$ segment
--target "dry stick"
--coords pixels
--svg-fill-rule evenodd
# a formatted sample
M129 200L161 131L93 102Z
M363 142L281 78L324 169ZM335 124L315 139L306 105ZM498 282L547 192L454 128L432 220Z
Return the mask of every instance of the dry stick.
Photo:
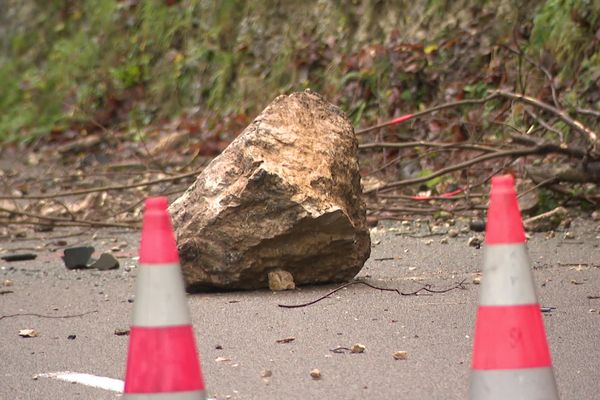
M198 175L202 170L197 170L195 171L166 178L164 178L132 184L122 185L116 185L77 190L73 191L41 195L17 196L0 196L0 200L4 199L17 200L35 200L56 198L79 195L97 192L110 191L124 190L138 187L149 186L181 179Z
M78 314L73 314L56 316L34 313L20 313L5 315L0 315L0 320L2 319L15 317L26 316L33 316L41 318L56 319L65 319L69 318L80 317L94 313L98 313L98 309Z
M497 91L494 93L500 96L531 105L549 112L555 115L572 128L586 135L588 140L596 148L598 145L598 135L593 130L582 123L568 116L567 113L548 104L531 97L514 93L503 91Z
M466 105L483 104L492 100L499 97L498 93L495 92L482 99L473 99L463 100L455 102L446 103L438 106L412 114L410 114L410 118L405 118L402 122L406 120L413 119L438 111L445 109L450 108L458 107L462 105ZM399 123L397 118L377 125L361 129L355 131L355 135L361 135L372 131Z
M564 141L564 133L555 128L550 125L546 122L539 116L535 113L527 109L525 109L526 113L529 115L538 122L539 125L550 132L552 132L558 135L559 139L559 140L562 144Z
M520 198L533 191L545 185L551 184L556 182L559 179L556 177L551 177L549 178L544 180L538 183L532 187L518 194L517 198Z
M431 142L421 141L415 141L413 142L402 142L398 143L394 142L381 142L367 143L359 145L359 149L363 150L368 149L391 148L397 149L417 147L431 147L447 149L457 148L460 149L487 152L497 152L498 150L492 147L480 145L464 143Z
M349 286L357 284L362 284L374 289L382 291L396 292L398 295L405 296L415 296L423 291L434 294L446 293L455 289L466 289L463 285L466 280L464 278L461 282L449 288L440 290L430 289L430 285L424 286L412 292L403 292L397 289L385 288L379 287L363 281L353 281L345 284L335 289L315 300L302 304L292 305L278 304L279 307L286 308L299 308L312 305L324 299Z
M448 173L466 168L472 165L496 158L509 157L519 157L536 154L541 155L555 152L564 154L569 149L564 149L557 145L553 144L545 144L529 148L500 151L483 155L470 160L441 169L427 176L393 182L389 183L382 187L365 191L364 193L367 194L377 191L387 190L403 186L411 185L426 182L434 178Z
M591 109L578 108L574 110L577 111L575 112L582 114L594 116L600 118L600 111L598 111Z
M86 226L107 227L136 228L130 224L96 221L92 220L74 219L55 217L45 216L38 214L21 211L12 210L0 207L0 211L7 213L10 215L18 215L30 217L42 220L52 221L55 226L58 222L60 225L67 224L63 226Z

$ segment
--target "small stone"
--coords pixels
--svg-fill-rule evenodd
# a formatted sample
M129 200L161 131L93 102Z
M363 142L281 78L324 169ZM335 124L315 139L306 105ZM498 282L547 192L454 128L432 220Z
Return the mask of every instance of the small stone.
M359 343L355 343L351 348L351 353L363 353L365 350L366 348L367 347Z
M594 221L600 221L600 210L595 210L597 211L592 212L591 216Z
M475 232L481 232L485 231L486 227L486 225L485 221L479 220L473 220L469 222L469 229Z
M459 230L455 228L452 228L448 230L448 237L453 238L457 237L459 234Z
M76 335L72 334L73 335L68 335L67 338L69 340L74 340L76 339Z
M426 243L423 243L427 246L430 246L433 242L433 240L431 239L428 240L424 242Z
M478 285L481 283L481 275L478 274L474 276L472 280L472 283Z
M269 289L273 291L291 290L295 289L295 284L294 279L291 273L287 271L281 270L276 270L268 273L268 279Z
M268 369L263 369L260 374L261 378L268 378L272 376L272 371Z
M575 239L576 237L576 236L573 232L569 231L568 231L564 233L564 239Z
M411 221L405 220L404 219L401 223L402 226L406 227L411 225Z
M460 227L460 232L463 233L469 233L470 230L469 227L465 226L464 225L461 229Z
M468 245L472 247L474 247L478 249L480 248L482 242L480 238L476 237L471 237L468 241Z
M128 336L130 332L129 329L125 328L116 328L114 331L114 335L119 336Z
M121 250L122 249L118 246L115 246L111 248L111 251L114 252L120 252Z
M443 234L446 233L446 228L440 225L434 225L431 229L431 233L435 235Z
M321 373L319 369L315 368L310 371L310 376L314 379L316 380L321 379Z
M18 335L25 338L30 338L39 336L39 333L33 329L20 329Z
M394 353L393 354L393 358L396 360L406 360L408 357L408 352L406 351L398 351Z
M94 247L90 246L84 246L80 247L76 247L68 248L64 249L63 260L67 269L86 268L90 260L91 255L94 251Z
M3 282L3 286L10 287L8 286L13 286L14 282L13 281L9 279L5 279Z
M448 238L446 237L445 237L441 239L440 242L442 244L448 244L449 242Z
M108 253L102 253L99 259L90 265L89 268L95 268L99 270L108 270L115 269L119 268L119 262L115 258L115 257Z

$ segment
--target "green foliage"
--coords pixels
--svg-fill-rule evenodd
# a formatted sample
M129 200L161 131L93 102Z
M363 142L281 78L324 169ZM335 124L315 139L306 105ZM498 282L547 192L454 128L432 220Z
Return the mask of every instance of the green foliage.
M345 109L355 124L418 109L438 98L445 75L452 69L479 68L487 62L482 58L463 60L460 45L446 46L435 38L445 34L452 41L460 21L471 18L467 11L474 1L429 0L417 2L395 0L358 2L351 0L301 2L222 0L181 0L177 1L153 0L126 2L117 0L77 1L7 0L6 9L19 17L4 27L0 19L0 140L29 140L55 129L63 129L73 124L121 124L138 127L159 118L173 117L187 107L197 106L205 113L214 112L215 118L232 112L255 113L278 94L308 87L322 92ZM531 52L552 51L572 69L577 68L581 80L574 89L574 93L585 91L598 73L600 58L589 33L598 28L599 19L591 0L536 0L527 9L542 4L534 18ZM510 15L517 0L504 0L499 3L488 1L474 3L503 16ZM463 88L467 97L483 97L490 82L474 79ZM419 51L417 28L426 33L426 45ZM565 99L568 106L575 107L579 104L576 95ZM410 45L407 49L394 47L394 42Z
M593 83L592 75L600 69L600 61L598 40L596 36L600 28L600 5L597 0L547 0L533 19L533 26L530 43L530 51L538 56L542 56L544 52L548 52L560 64L560 76L564 81L576 79L579 75L579 89L585 91L589 85Z

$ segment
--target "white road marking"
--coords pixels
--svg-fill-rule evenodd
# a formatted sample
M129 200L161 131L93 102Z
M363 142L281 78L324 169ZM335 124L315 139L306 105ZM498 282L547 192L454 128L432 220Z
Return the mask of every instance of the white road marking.
M117 379L92 375L91 374L66 371L59 372L37 374L34 378L47 378L60 380L72 383L77 383L97 388L122 393L124 388L124 381Z
M50 378L72 383L76 383L101 389L122 393L124 389L124 381L117 379L106 377L97 376L85 373L81 373L66 371L59 372L43 373L34 376L34 379L43 378ZM211 398L207 398L207 400L216 400Z

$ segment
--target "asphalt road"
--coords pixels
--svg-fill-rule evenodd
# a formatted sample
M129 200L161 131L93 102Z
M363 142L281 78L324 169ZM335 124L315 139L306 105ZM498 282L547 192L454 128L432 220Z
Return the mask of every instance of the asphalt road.
M466 399L474 323L479 287L471 281L481 267L483 250L466 245L471 232L440 244L441 236L418 238L398 236L399 224L372 231L373 252L359 277L375 285L411 291L428 284L441 290L466 278L465 288L434 295L402 296L355 284L312 306L287 310L276 305L303 303L320 297L337 286L306 287L293 291L274 293L266 291L219 293L189 295L189 301L208 394L216 399ZM120 255L121 269L110 271L66 271L60 259L60 249L53 252L35 247L55 243L60 232L51 232L38 241L0 242L2 248L36 249L37 260L0 264L0 316L24 313L57 316L92 313L73 318L44 318L24 315L0 318L0 399L115 399L121 395L113 392L36 376L37 374L66 370L123 379L128 337L115 335L115 329L127 329L131 314L136 272L134 257L139 235L102 230L93 238L90 233L64 239L69 245L92 244L101 252L127 241ZM529 247L540 304L557 308L544 316L561 399L598 399L600 354L600 252L595 223L576 219L572 227L575 239L564 239L561 232L549 240L539 233L530 238ZM357 342L367 347L363 354L335 353L330 350L339 346L350 347ZM19 337L20 329L34 329L40 336L29 338ZM408 360L395 360L391 355L397 351L408 351ZM308 373L314 368L320 369L323 378L314 381ZM289 337L296 338L287 344L276 341ZM12 286L1 286L6 279Z

